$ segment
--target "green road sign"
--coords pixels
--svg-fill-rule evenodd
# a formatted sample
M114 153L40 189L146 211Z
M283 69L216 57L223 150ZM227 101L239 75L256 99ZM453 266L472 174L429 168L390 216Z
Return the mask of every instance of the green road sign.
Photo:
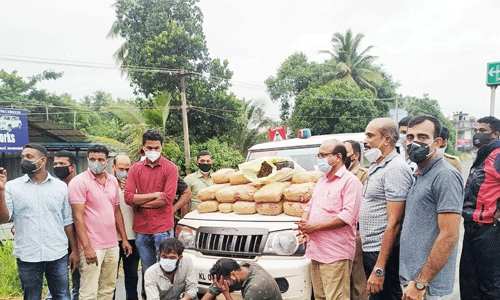
M493 85L500 85L500 62L496 62L494 63L488 63L487 66L487 81L486 83L488 86Z

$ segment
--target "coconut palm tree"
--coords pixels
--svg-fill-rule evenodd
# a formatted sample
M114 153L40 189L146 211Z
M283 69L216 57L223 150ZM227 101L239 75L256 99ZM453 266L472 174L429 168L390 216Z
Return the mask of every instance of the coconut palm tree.
M367 54L374 46L369 46L360 52L360 43L365 35L358 33L354 38L350 28L345 35L338 32L334 34L331 41L333 50L321 50L319 53L330 55L330 59L325 63L325 71L323 75L330 82L334 80L343 80L360 87L369 89L376 97L377 93L373 83L378 84L383 81L383 77L379 74L370 68L371 64L376 57Z

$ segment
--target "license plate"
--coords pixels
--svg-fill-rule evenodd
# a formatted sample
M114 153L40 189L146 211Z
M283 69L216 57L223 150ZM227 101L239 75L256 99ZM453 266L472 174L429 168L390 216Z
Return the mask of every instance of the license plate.
M200 282L207 283L211 284L212 282L211 276L210 275L208 271L200 270L198 270L198 281Z

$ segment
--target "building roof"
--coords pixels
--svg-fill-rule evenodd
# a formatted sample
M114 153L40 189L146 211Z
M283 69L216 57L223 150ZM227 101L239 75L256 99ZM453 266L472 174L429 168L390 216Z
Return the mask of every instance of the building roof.
M87 138L81 131L74 129L67 128L59 124L46 121L42 121L29 118L28 125L29 139L30 143L35 143L40 144L47 148L48 151L61 149L72 150L85 150L89 147L90 143L88 143Z

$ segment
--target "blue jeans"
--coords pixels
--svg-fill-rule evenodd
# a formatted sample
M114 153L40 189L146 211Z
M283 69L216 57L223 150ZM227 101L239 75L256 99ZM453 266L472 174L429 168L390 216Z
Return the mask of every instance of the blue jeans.
M174 232L172 227L170 230L153 234L146 234L136 233L136 246L140 256L141 260L142 270L143 274L151 266L157 262L157 256L159 249L159 245L167 238L174 236Z
M72 275L72 282L71 299L74 300L79 300L80 279L80 274L78 269L73 272ZM50 292L48 290L45 300L52 300L53 298Z
M48 286L54 300L70 300L68 269L68 254L57 260L45 262L24 262L17 258L18 271L21 282L25 300L40 300L42 295L43 275L45 274Z

